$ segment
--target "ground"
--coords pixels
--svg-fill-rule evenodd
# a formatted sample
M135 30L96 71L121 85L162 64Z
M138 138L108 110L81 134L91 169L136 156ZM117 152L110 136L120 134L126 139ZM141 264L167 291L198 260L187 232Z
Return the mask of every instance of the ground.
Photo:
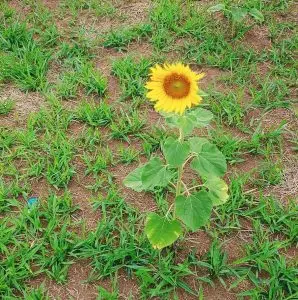
M297 48L297 2L289 0L225 0L221 1L129 0L2 0L0 7L0 299L273 299L298 299L298 239L298 167L297 68L295 52ZM228 171L225 179L229 185L230 198L225 204L214 209L210 222L196 233L188 232L173 245L160 251L152 248L143 231L146 214L150 212L164 213L173 197L170 189L158 189L151 192L137 193L123 186L123 180L130 171L154 155L161 156L160 146L165 137L177 134L167 127L162 116L156 112L146 97L145 83L152 65L178 61L188 64L194 71L206 74L200 85L205 94L202 106L213 112L214 119L206 130L199 130L194 134L207 136L224 154L228 162ZM186 180L193 181L197 174L186 169ZM38 202L30 205L28 199L36 196ZM225 10L220 10L218 4L225 4Z

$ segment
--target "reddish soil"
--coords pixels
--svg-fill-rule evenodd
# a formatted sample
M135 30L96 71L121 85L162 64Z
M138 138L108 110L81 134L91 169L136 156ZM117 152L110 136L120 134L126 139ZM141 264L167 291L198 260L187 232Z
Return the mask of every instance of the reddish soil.
M259 52L270 49L272 47L270 37L270 33L268 28L264 26L255 26L249 30L245 35L243 41L244 45L255 50Z
M43 275L30 280L27 282L33 287L38 287L42 284L44 284L45 288L49 295L51 299L55 300L61 299L65 300L69 299L73 299L80 300L78 299L91 300L96 299L97 295L97 288L95 284L90 283L86 283L92 271L92 269L88 261L79 261L70 266L68 273L68 280L66 284L59 284L47 277Z

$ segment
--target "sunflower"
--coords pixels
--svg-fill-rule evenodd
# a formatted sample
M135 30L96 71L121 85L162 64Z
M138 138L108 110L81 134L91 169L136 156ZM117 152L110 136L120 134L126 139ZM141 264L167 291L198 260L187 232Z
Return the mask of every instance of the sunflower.
M172 112L183 114L186 108L189 108L193 105L198 105L202 99L198 94L199 90L197 83L198 80L204 77L204 73L198 74L192 71L189 67L179 63L175 64L164 64L163 66L157 65L150 69L151 73L150 79L145 86L148 90L147 96L151 101L155 102L155 108L157 111Z

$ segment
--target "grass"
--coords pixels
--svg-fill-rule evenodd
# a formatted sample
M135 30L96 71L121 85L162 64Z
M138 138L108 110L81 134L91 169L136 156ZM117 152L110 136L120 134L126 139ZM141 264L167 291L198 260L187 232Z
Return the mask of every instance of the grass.
M5 100L0 103L0 115L6 115L10 113L13 109L15 105L15 102L11 99L9 98Z
M220 293L224 299L234 295L238 299L296 299L298 295L297 283L298 267L293 254L297 247L297 198L274 193L288 183L285 170L294 165L297 150L296 117L294 110L294 94L297 78L295 55L297 39L293 17L293 1L220 1L230 9L258 9L265 18L262 22L248 16L238 25L230 13L210 13L209 7L216 4L192 1L154 0L148 9L142 6L142 21L136 18L141 2L79 0L62 0L54 10L32 0L22 0L14 8L9 0L0 3L0 269L0 299L49 299L57 296L49 283L58 284L65 293L76 289L82 299L81 281L85 280L93 299L212 299ZM215 209L211 222L197 234L188 233L173 246L160 252L152 248L143 232L145 211L154 210L166 213L169 208L165 198L172 195L172 189L158 189L138 197L123 190L122 179L133 167L159 153L161 141L174 133L157 120L146 97L145 83L150 69L154 64L179 60L206 72L204 105L214 113L214 120L208 130L199 134L208 135L225 155L228 162L229 201ZM45 106L35 113L21 114L19 105L9 91L12 86L29 98L32 92L45 97ZM268 48L256 49L257 40L251 41L246 36L252 30L268 43ZM84 278L72 283L70 279L72 266L82 265ZM112 78L122 92L116 100L108 82ZM235 236L240 239L234 254L227 246ZM98 32L93 24L109 25L106 33ZM145 42L151 52L141 53L137 48ZM109 75L100 68L99 61L105 60ZM31 196L37 196L37 203L31 205L28 201ZM42 284L33 284L37 278L48 279ZM220 75L210 79L209 71ZM275 114L276 109L286 115Z

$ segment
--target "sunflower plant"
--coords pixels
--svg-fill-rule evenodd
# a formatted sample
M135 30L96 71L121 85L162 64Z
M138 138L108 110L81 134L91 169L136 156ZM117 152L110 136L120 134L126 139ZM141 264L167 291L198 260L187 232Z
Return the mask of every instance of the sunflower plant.
M195 73L187 66L179 64L156 66L151 69L151 76L146 85L148 91L147 96L155 105L155 109L162 113L169 127L176 129L179 134L176 138L171 136L166 139L161 146L164 159L154 156L146 163L133 170L124 180L124 185L138 192L145 191L152 191L157 188L174 187L175 198L166 214L162 216L153 212L148 214L145 224L145 232L152 246L157 249L161 249L174 243L185 230L195 231L208 223L213 207L225 203L228 199L228 186L222 178L227 170L226 159L216 146L205 138L192 135L194 129L208 126L213 116L211 112L202 108L189 109L193 106L200 104L202 99L202 94L197 82L205 75ZM187 166L194 170L198 176L194 180L192 185L186 185L184 178L184 171Z

